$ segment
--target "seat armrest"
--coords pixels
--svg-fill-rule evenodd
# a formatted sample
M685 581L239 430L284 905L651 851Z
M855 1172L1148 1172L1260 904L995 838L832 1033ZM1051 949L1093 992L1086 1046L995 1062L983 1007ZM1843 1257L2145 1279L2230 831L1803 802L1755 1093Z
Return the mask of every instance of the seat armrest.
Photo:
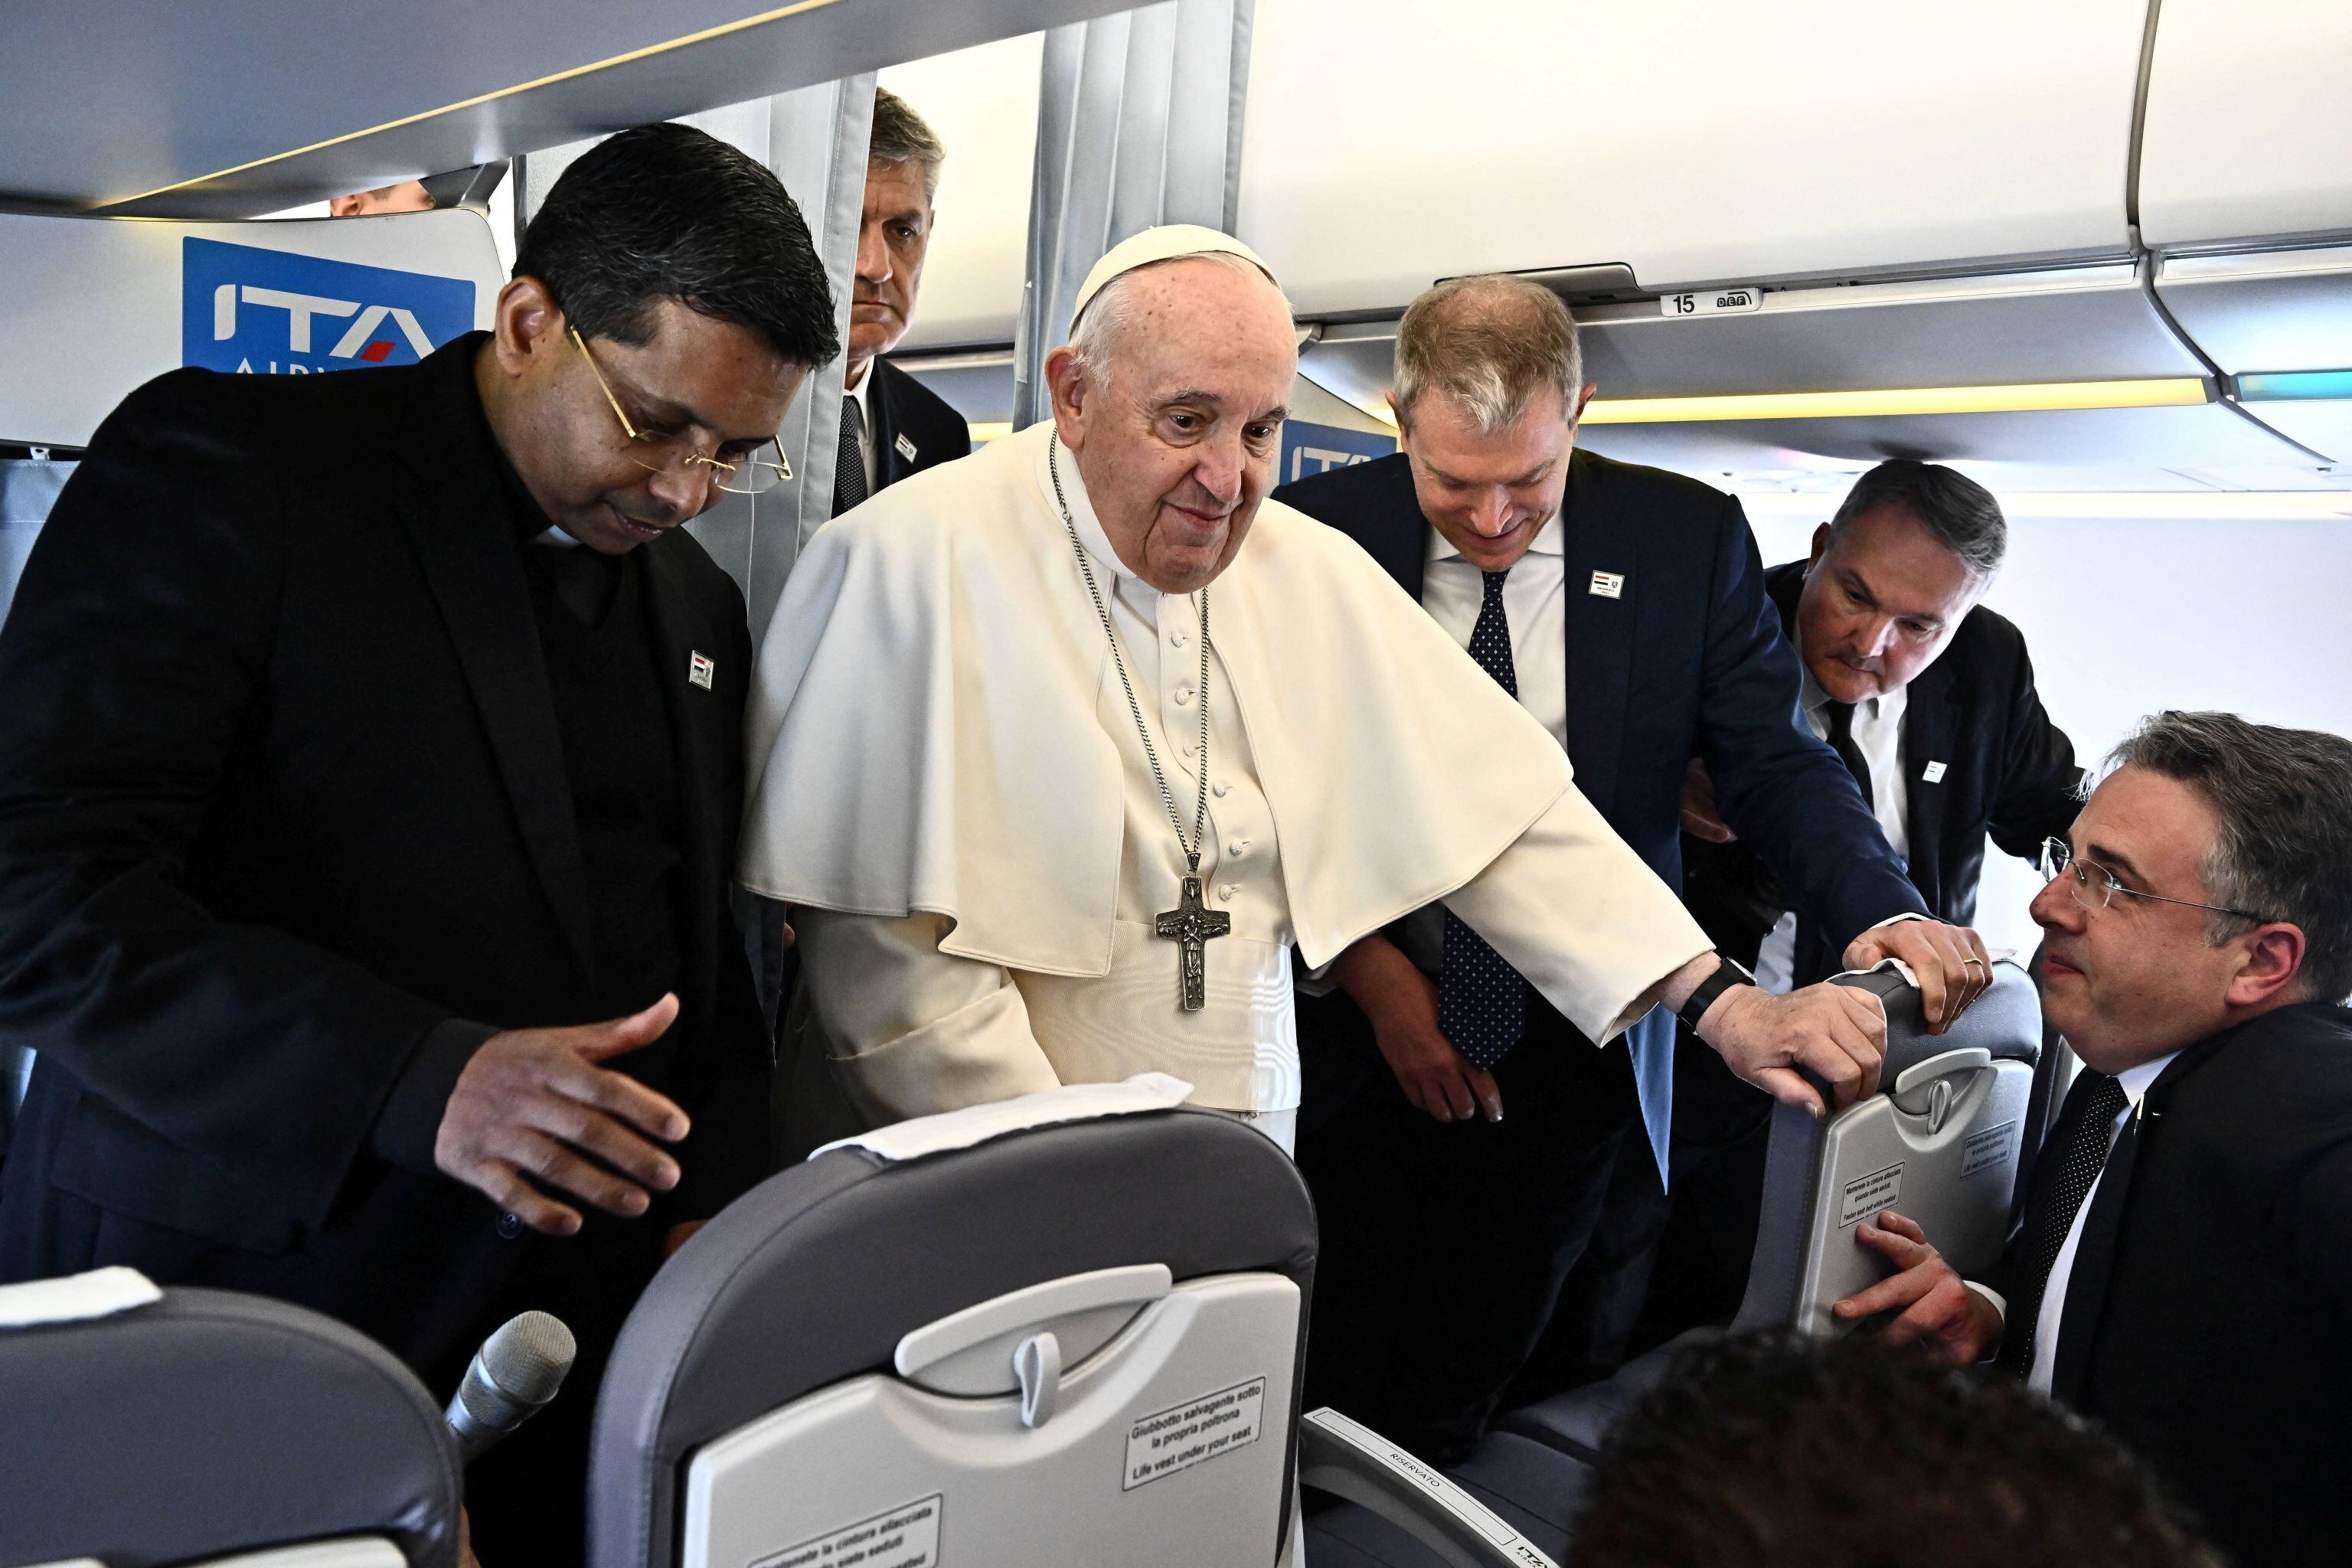
M1436 1469L1343 1415L1326 1407L1307 1414L1299 1424L1299 1483L1352 1500L1410 1533L1455 1568L1558 1568L1553 1560Z

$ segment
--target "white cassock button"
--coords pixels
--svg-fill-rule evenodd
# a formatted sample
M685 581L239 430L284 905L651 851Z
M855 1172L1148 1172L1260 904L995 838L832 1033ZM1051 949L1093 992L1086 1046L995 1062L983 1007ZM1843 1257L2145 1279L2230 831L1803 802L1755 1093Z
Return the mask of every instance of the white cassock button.
M1182 753L1188 758L1192 756L1196 753L1197 746L1195 742L1187 740L1181 746Z
M1218 889L1218 896L1221 901L1232 902L1237 892L1237 884L1226 883L1220 886Z
M1229 842L1228 848L1229 855L1236 858L1245 857L1250 846L1250 841L1243 838L1237 838Z
M1221 782L1212 784L1212 795L1221 798L1226 795L1228 786Z
M1175 700L1179 706L1189 705L1193 689L1190 683L1180 684L1175 692Z
M1181 626L1176 627L1171 631L1171 637L1172 645L1181 647L1186 642L1186 633Z

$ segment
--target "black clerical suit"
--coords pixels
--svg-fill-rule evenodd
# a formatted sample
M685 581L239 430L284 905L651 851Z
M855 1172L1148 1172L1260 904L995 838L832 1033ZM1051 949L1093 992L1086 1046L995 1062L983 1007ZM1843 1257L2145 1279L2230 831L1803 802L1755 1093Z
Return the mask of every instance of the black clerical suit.
M845 486L837 472L833 515L839 516L877 491L924 469L970 455L972 447L967 422L953 407L912 375L878 356L871 362L866 407L873 427L866 434L874 457L875 480L869 489L860 481ZM845 420L853 399L845 392L843 402Z
M2243 1568L2341 1563L2352 1534L2352 1014L2338 1006L2306 1003L2276 1010L2192 1045L2161 1071L2114 1143L2088 1202L2063 1300L2051 1381L2053 1396L2098 1422L2149 1463L2167 1489L2199 1515L2210 1537ZM2021 1318L2023 1239L2057 1217L2045 1213L2063 1184L2057 1158L2038 1160L2021 1220L1994 1279ZM2103 1078L2087 1070L2078 1077L2052 1140L2063 1139Z
M299 378L175 372L136 391L102 426L31 554L0 653L0 1031L38 1053L16 1142L0 1176L0 1280L128 1263L161 1280L272 1294L331 1313L383 1341L445 1394L486 1329L524 1305L555 1310L582 1337L583 1363L560 1405L484 1463L523 1464L535 1444L583 1434L597 1363L673 1224L707 1217L764 1173L768 1055L727 896L741 803L741 720L752 656L739 590L681 531L613 561L526 542L548 525L498 450L473 383L476 333L413 366ZM678 1188L634 1222L592 1211L580 1237L543 1239L433 1165L440 1110L470 1052L498 1028L595 1023L650 1005L664 988L678 992L680 1020L661 1041L608 1064L678 1100L693 1119Z
M1317 1198L1324 1238L1310 1341L1309 1400L1334 1404L1427 1452L1444 1455L1475 1437L1549 1318L1562 1278L1583 1247L1615 1163L1654 1159L1643 1133L1662 1137L1672 1070L1671 1033L1648 1026L1633 1059L1622 1045L1598 1051L1529 990L1524 1039L1493 1068L1504 1100L1504 1121L1443 1124L1409 1104L1377 1051L1368 1020L1344 994L1299 996L1299 1040L1306 1079L1298 1155ZM1562 507L1568 745L1579 788L1668 886L1680 888L1679 807L1686 762L1695 752L1709 759L1726 812L1774 861L1826 927L1844 938L1922 905L1837 756L1793 722L1801 670L1765 596L1754 540L1736 500L1693 480L1578 451L1572 455ZM1276 497L1349 534L1418 600L1432 532L1416 499L1407 458L1400 454L1286 485Z
M1584 1337L1551 1342L1522 1393L1531 1397L1609 1372L1640 1344L1731 1313L1744 1287L1761 1198L1769 1099L1734 1077L1711 1049L1685 1036L1678 1047L1672 1200L1648 1172L1621 1168L1594 1241L1566 1289ZM2032 859L2045 837L2065 836L2080 806L2081 773L2070 741L2043 710L2023 635L2000 615L1979 605L1964 617L1943 653L1907 686L1899 731L1909 875L1936 918L1958 925L1973 924L1988 838L2007 853ZM1684 835L1685 900L1720 951L1753 966L1762 942L1790 905L1773 872L1745 839L1721 846ZM1799 560L1765 572L1765 588L1793 646L1806 564ZM1797 984L1811 984L1837 971L1843 955L1801 932L1795 956Z

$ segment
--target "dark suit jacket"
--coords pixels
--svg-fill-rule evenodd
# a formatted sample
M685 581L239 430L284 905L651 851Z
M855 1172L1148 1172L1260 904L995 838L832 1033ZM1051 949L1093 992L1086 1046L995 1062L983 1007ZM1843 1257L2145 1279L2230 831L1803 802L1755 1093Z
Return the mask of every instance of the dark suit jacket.
M2221 1033L2184 1051L2150 1087L2127 1151L2119 1142L2091 1202L2063 1308L2052 1393L2105 1426L2152 1464L2169 1491L2200 1514L2213 1539L2245 1568L2341 1563L2352 1531L2352 1014L2338 1006L2311 1004L2284 1008ZM2024 1213L2046 1204L2056 1161L2041 1160Z
M1567 590L1568 749L1580 790L1669 887L1682 887L1679 809L1686 762L1694 753L1708 760L1727 816L1780 868L1810 910L1846 939L1890 916L1924 908L1841 762L1796 719L1801 675L1766 598L1754 540L1736 500L1694 480L1579 450L1573 454L1562 510ZM1349 534L1418 601L1431 530L1416 501L1407 458L1401 454L1303 479L1276 490L1275 497ZM1607 598L1586 591L1596 571L1622 575L1622 597Z
M2045 837L2066 834L2078 809L2081 774L2069 738L2053 723L2039 699L2025 640L2012 623L1981 605L1965 617L1944 653L1909 685L1901 738L1911 879L1937 918L1962 925L1973 923L1988 835L2005 852L2031 859ZM1685 836L1687 897L1695 913L1725 950L1748 962L1789 903L1776 878L1743 837L1735 845L1717 846ZM1793 644L1805 563L1795 561L1764 574L1767 591ZM1933 783L1924 776L1931 764L1941 764L1941 777Z
M432 1167L433 1109L398 1128L385 1115L412 1063L495 1028L590 1022L593 957L581 848L521 551L471 376L477 333L413 366L300 378L174 372L135 392L104 425L36 544L0 649L0 1034L36 1048L38 1066L0 1188L0 1279L124 1261L172 1281L251 1289L308 1303L355 1323L422 1368L452 1349L515 1265L494 1205ZM741 716L752 659L741 597L733 584L682 531L637 552L675 737L680 788L681 1022L666 1040L614 1065L660 1079L695 1118L680 1185L642 1225L705 1217L763 1172L767 1055L727 896L741 803ZM716 661L710 689L687 682L693 652Z
M878 490L926 468L968 456L972 448L968 424L960 413L910 374L877 356L870 372L876 379L869 398L877 456ZM902 437L912 454L899 447Z

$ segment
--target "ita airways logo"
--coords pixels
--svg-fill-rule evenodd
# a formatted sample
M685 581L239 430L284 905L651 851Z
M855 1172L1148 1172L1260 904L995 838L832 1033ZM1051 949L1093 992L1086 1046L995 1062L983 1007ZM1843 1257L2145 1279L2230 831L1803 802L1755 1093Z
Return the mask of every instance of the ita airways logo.
M475 285L471 280L342 262L290 252L187 237L183 240L183 364L247 374L309 374L387 364L412 364L473 326Z

